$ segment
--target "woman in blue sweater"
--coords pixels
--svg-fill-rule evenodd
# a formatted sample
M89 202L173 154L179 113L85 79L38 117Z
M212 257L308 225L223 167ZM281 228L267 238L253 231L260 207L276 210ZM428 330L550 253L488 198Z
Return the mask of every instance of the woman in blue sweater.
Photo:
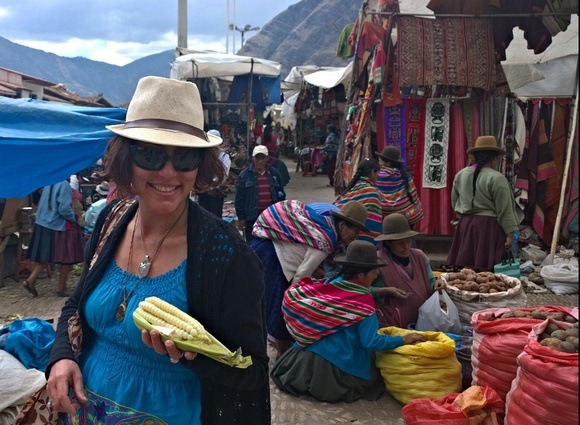
M343 265L342 276L331 281L316 282L306 278L291 286L286 292L282 308L288 329L296 341L293 347L281 356L274 366L270 376L279 388L293 395L308 394L321 401L330 402L350 402L360 399L375 400L383 393L384 386L378 370L374 367L372 353L380 351L391 350L402 345L425 341L425 336L414 332L403 337L377 334L379 327L373 300L368 289L377 276L377 269L386 264L377 257L375 245L364 241L355 241L348 245L346 254L336 256L334 261Z

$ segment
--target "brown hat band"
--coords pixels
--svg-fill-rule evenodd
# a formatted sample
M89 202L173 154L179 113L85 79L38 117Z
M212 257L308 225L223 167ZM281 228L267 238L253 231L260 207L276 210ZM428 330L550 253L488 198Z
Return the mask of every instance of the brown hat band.
M209 142L205 132L200 129L187 124L170 120L160 119L141 119L128 122L125 123L124 127L125 129L134 128L138 128L161 129L178 131L204 139Z

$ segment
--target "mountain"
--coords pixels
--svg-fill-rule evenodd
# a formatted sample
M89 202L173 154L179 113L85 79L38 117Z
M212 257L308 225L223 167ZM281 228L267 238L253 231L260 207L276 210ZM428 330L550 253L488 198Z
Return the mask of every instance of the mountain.
M278 15L269 22L256 34L247 41L237 54L259 57L276 61L282 63L282 77L286 75L293 66L306 65L331 66L346 66L348 62L336 56L337 43L344 26L355 21L360 7L360 2L349 0L302 0ZM5 38L0 37L0 66L56 83L62 83L70 90L82 96L92 96L101 95L113 105L122 105L129 102L139 79L145 75L168 76L171 62L174 57L173 50L165 51L136 60L124 66L119 66L80 57L68 58L17 44Z

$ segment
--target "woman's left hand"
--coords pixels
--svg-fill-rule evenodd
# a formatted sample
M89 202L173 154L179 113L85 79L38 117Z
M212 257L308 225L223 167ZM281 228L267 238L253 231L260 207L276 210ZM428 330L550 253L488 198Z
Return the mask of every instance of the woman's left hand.
M150 332L143 330L142 333L142 341L149 347L154 349L157 354L164 355L168 354L172 362L178 362L182 358L189 360L193 360L197 356L197 352L185 351L178 348L173 341L170 340L162 341L159 331L154 329Z

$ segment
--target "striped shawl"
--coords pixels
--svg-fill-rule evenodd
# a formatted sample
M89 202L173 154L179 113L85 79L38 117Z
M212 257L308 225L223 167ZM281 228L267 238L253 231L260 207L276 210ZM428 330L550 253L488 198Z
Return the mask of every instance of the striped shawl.
M262 212L256 221L253 228L253 235L259 238L305 244L329 254L336 249L338 238L333 218L329 216L322 216L300 201L288 200L275 203Z
M283 296L282 310L287 328L300 347L304 348L326 336L330 335L346 327L353 325L375 313L375 305L372 297L366 288L340 278L327 282L313 281L309 276L290 286Z

